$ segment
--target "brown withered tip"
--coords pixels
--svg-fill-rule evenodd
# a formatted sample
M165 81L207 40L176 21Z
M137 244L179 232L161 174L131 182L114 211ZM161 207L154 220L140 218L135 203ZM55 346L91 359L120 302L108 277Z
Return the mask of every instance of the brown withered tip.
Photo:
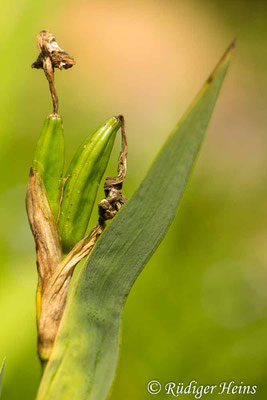
M52 32L46 30L42 30L37 36L37 46L40 53L35 62L30 67L38 69L43 69L46 77L48 81L53 104L53 113L58 115L58 98L55 85L54 76L54 69L57 68L61 70L64 69L68 69L75 65L75 59L62 49L61 49L56 41L55 37Z
M37 36L37 46L40 53L36 60L31 66L38 69L43 68L43 60L46 56L51 58L53 68L59 68L60 70L65 69L71 68L75 63L75 59L62 49L59 46L53 33L47 30L42 30Z
M227 48L225 52L222 57L222 61L236 46L237 41L237 37L234 37L234 38Z
M122 122L121 123L121 124L124 123L124 119L123 115L120 115L116 117L118 121Z
M29 177L32 177L34 174L33 168L31 166L29 173Z
M234 48L235 48L237 42L237 38L236 36L227 48L223 54L221 58L215 68L211 74L208 78L206 82L209 84L213 81L215 75L217 70L220 66L227 58L231 53Z

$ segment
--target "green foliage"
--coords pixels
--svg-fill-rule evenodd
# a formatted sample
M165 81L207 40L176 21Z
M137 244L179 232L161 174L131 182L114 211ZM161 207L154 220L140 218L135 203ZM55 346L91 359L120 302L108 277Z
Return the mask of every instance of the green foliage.
M52 355L44 374L38 396L38 400L51 399L74 398L78 400L103 400L107 397L114 377L119 351L121 317L126 298L133 284L164 236L174 217L187 183L195 159L197 155L214 107L228 66L230 50L228 51L218 65L185 115L169 137L139 188L103 234L81 272L76 286L69 300Z
M3 379L5 364L5 359L2 363L2 365L0 371L0 398L1 396L2 387Z

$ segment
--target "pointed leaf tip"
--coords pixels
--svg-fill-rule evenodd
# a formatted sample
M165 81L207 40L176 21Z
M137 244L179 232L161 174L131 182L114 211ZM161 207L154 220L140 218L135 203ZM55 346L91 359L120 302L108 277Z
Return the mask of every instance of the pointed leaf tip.
M227 48L220 61L219 62L219 63L224 61L227 57L229 55L231 55L233 50L236 46L237 41L237 37L234 37L234 38L230 44Z
M236 45L237 39L237 37L236 36L227 48L220 59L212 72L207 80L207 83L211 83L213 80L218 71L223 64L226 63L228 64L233 51Z

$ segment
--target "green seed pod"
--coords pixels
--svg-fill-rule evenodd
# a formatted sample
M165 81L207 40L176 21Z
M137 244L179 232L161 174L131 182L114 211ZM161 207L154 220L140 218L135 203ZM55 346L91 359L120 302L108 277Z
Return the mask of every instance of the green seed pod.
M41 174L47 194L47 196L52 212L57 220L59 205L62 187L62 180L64 164L64 138L62 122L62 118L56 114L51 114L45 119L42 131L38 141L33 161L33 168L37 170Z
M77 242L83 238L86 232L100 182L106 169L113 146L116 134L122 124L120 118L112 117L91 136L86 139L78 149L70 165L66 175L66 179L59 221L59 227L61 234L63 249L66 254Z

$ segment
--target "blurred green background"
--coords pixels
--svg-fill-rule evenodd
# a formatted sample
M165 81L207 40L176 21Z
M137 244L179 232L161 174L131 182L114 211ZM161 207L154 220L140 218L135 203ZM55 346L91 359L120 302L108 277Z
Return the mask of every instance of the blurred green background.
M1 318L0 341L0 360L6 355L3 400L34 399L40 376L40 369L36 353L35 303L36 274L34 245L27 222L24 202L28 172L36 142L45 116L52 111L47 83L42 72L29 68L37 55L35 37L41 29L51 29L62 47L76 58L77 65L70 70L56 73L56 81L64 123L68 161L81 140L111 115L124 114L129 136L129 171L125 191L127 197L133 193L169 132L183 113L234 36L238 36L238 45L199 158L178 214L165 239L136 283L129 297L124 314L120 361L110 400L153 399L146 391L147 382L157 378L163 385L170 381L188 383L193 379L203 384L213 384L233 380L259 386L253 399L266 399L267 389L266 375L267 367L267 218L267 150L266 146L267 118L267 50L267 1L231 0L159 0L67 1L1 0L0 29L1 36L0 157L1 178L0 183L0 314ZM114 172L119 149L118 141L108 170L109 174ZM219 398L235 399L238 394ZM164 399L167 395L161 394L154 398Z

